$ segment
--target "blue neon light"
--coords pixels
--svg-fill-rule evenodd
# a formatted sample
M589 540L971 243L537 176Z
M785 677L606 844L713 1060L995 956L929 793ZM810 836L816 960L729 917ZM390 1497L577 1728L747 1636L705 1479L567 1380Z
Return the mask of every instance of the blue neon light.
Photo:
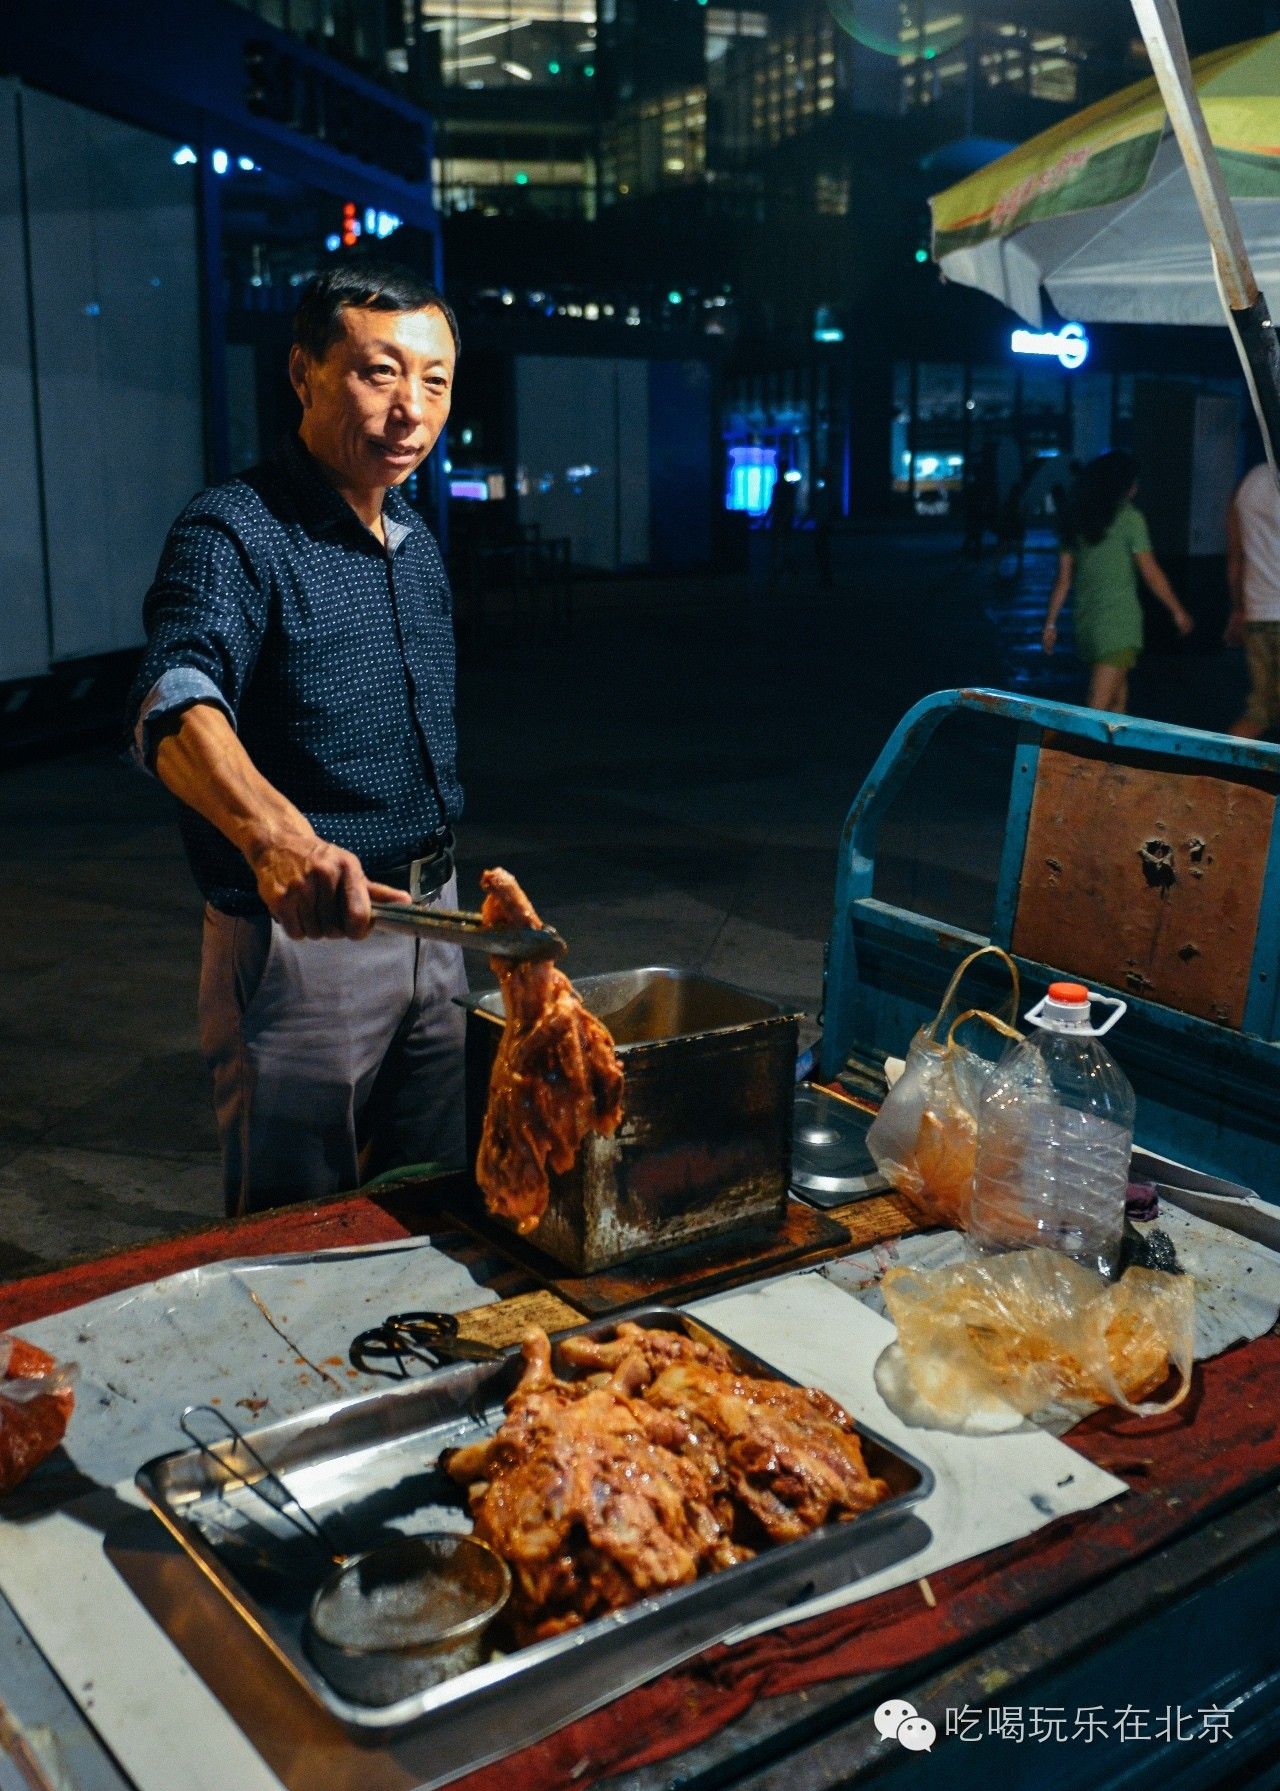
M778 474L776 449L755 446L741 446L729 448L729 465L725 504L727 509L759 516L768 512Z
M1020 355L1056 358L1066 371L1074 371L1083 365L1090 353L1090 341L1083 326L1075 321L1063 324L1058 331L1035 332L1024 328L1014 329L1010 339L1010 346L1013 353Z

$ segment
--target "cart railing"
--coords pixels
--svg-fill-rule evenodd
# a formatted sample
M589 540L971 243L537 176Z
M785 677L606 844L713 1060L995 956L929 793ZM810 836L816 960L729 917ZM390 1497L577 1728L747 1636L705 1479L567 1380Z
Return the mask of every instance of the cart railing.
M887 742L848 812L842 833L824 986L822 1073L832 1079L851 1059L873 1067L887 1054L902 1055L917 1027L930 1017L956 961L982 943L1000 944L1017 958L1030 999L1056 977L1080 973L1068 938L1054 954L1056 962L1029 956L1016 948L1027 839L1044 753L1077 750L1093 764L1149 765L1154 773L1218 778L1227 792L1247 786L1267 838L1254 841L1260 884L1245 972L1241 970L1240 1013L1233 1024L1144 996L1132 981L1088 979L1130 1002L1130 1014L1114 1042L1139 1094L1139 1139L1147 1146L1220 1173L1250 1177L1263 1194L1280 1188L1280 886L1280 747L983 688L936 692L910 709ZM980 935L878 899L873 892L880 829L937 729L947 719L966 712L994 717L1016 730L1012 777L990 934ZM1231 886L1225 867L1216 876L1225 891Z

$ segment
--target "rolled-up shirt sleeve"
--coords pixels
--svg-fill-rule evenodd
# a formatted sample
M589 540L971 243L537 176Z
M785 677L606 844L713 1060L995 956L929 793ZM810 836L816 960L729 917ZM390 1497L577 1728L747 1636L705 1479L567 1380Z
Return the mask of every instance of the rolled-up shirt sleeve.
M153 772L156 744L154 730L157 723L197 703L209 703L219 708L235 728L236 717L221 690L205 673L191 666L176 666L163 673L142 699L132 731L131 755L138 768L149 773Z
M153 771L158 722L195 703L210 702L222 710L234 728L243 692L257 660L265 626L266 604L262 585L237 534L225 515L209 514L197 499L174 524L166 541L157 573L143 605L147 645L130 693L127 721L133 759L143 770Z

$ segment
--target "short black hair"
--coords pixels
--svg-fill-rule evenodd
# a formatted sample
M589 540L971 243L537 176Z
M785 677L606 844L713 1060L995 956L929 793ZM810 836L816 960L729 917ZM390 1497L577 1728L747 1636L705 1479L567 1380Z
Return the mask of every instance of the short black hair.
M456 354L461 350L457 319L441 292L423 276L405 266L386 259L363 256L344 259L311 278L303 292L293 323L294 342L318 361L342 334L341 311L350 307L397 313L424 310L439 310L450 330Z

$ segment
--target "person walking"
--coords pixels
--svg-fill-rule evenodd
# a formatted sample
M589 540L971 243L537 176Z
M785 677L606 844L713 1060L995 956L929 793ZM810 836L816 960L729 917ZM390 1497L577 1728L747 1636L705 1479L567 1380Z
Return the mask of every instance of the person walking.
M1180 636L1190 635L1194 620L1178 599L1153 554L1146 520L1133 503L1137 488L1135 461L1128 453L1114 449L1087 464L1081 474L1066 521L1057 574L1042 635L1042 650L1051 656L1057 644L1057 618L1074 589L1076 653L1091 669L1086 705L1094 709L1125 713L1128 700L1128 677L1143 649L1143 618L1138 589L1139 578L1169 612Z
M1238 737L1256 740L1280 725L1280 489L1266 460L1254 466L1242 481L1229 508L1227 520L1227 569L1231 611L1224 638L1228 646L1244 646L1250 684L1245 710L1227 731Z

